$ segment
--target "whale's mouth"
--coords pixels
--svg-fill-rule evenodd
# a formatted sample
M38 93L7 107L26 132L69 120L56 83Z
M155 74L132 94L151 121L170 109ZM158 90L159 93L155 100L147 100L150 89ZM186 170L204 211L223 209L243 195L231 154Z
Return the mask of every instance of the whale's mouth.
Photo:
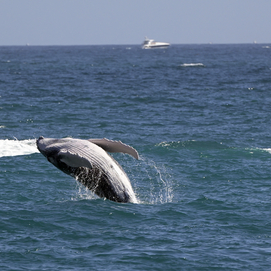
M37 139L36 144L38 149L42 154L46 156L47 153L50 152L50 145L52 145L56 140L57 142L57 139L49 138L45 138L42 136L41 136Z

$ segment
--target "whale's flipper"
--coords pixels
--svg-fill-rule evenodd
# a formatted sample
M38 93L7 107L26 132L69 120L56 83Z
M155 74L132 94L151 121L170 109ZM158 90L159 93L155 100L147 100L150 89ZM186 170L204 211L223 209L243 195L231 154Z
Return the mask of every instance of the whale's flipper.
M76 153L74 153L70 151L63 149L58 154L58 158L59 156L60 161L71 167L83 167L92 168L92 166L88 159L85 158Z
M128 154L132 156L136 159L139 159L139 156L137 151L132 147L121 142L122 141L117 141L109 140L105 138L101 139L89 139L90 142L95 144L104 149L105 151L110 152L120 152Z

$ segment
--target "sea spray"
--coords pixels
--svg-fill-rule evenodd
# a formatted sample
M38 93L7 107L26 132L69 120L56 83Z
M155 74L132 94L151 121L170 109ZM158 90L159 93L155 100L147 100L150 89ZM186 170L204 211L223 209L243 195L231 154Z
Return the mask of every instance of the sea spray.
M71 200L75 201L84 200L95 200L100 199L97 195L86 187L82 185L82 184L77 181L75 183L76 189L75 193L71 198ZM72 181L73 181L72 177L71 180Z
M174 195L173 190L173 186L170 174L168 172L165 166L161 164L161 165L150 159L143 156L141 156L140 163L137 167L136 171L139 172L141 171L140 176L145 176L144 181L136 182L136 184L133 184L134 189L140 202L140 203L155 204L162 204L172 202ZM143 184L145 186L139 186Z

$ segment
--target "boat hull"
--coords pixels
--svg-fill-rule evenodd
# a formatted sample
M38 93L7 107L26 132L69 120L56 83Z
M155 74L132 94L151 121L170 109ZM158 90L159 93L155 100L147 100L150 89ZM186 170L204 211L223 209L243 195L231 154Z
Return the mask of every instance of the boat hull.
M157 42L152 39L147 39L149 38L145 37L145 40L142 45L142 49L165 49L169 47L170 45L170 43L161 42Z

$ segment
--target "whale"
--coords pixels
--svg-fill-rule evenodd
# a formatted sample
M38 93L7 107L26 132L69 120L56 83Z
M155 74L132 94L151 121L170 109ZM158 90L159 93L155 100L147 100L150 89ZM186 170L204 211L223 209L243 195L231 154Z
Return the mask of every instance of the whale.
M140 159L138 153L134 148L119 141L115 141L104 138L102 139L87 139L89 140L70 138L45 138L41 135L36 141L37 148L47 159L51 163L57 168L63 172L73 177L90 190L100 197L108 199L112 201L124 203L139 203L134 192L130 181L127 175L123 169L119 164L108 152L119 152L128 154L132 156L136 159Z

